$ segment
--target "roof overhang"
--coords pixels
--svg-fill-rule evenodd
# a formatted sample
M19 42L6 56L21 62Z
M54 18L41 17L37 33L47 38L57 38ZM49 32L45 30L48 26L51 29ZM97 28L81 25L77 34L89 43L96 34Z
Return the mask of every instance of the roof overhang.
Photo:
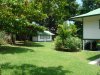
M49 31L44 31L45 34L50 35L55 35Z
M97 9L89 12L88 13L76 16L70 18L71 20L82 21L84 19L82 18L89 17L96 16L100 15L100 8Z
M100 14L94 14L96 15L91 15L79 17L78 16L72 17L71 16L70 20L77 21L83 21L83 18L96 16L100 16ZM80 15L79 14L79 16L80 16Z
M49 31L45 31L43 32L38 32L38 34L43 35L56 35L54 34Z

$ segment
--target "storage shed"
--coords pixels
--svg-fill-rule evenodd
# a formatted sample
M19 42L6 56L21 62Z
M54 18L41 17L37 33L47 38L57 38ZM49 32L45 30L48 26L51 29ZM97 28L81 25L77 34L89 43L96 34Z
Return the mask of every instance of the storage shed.
M32 41L40 41L41 42L52 41L52 37L54 34L49 31L45 31L43 32L38 32L38 34L39 35L35 36L32 37Z

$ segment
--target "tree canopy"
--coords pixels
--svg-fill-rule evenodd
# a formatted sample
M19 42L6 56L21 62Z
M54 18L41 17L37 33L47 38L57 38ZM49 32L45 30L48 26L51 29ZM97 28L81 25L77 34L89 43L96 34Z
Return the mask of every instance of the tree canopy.
M43 20L39 21L39 23L43 25L49 29L51 31L55 33L57 29L57 27L60 23L61 24L72 16L76 14L77 13L78 3L77 5L76 0L70 0L72 1L68 0L34 0L35 4L39 6L41 8L42 12L47 14L47 18Z
M60 23L61 24L72 16L76 14L77 13L78 3L77 5L76 0L70 0L72 1L68 0L0 0L0 23L1 29L6 31L7 32L13 34L21 34L32 35L36 35L36 32L41 31L45 30L44 29L43 25L44 26L50 30L51 31L55 33L56 33L57 27ZM34 23L32 25L32 22L36 22Z
M100 8L100 0L82 0L82 4L83 2L82 7L81 13L86 13L95 9Z
M7 32L17 34L21 34L19 33L24 34L28 34L33 35L33 32L37 33L35 32L39 31L43 31L44 27L34 24L31 23L34 21L39 21L45 18L46 18L46 14L40 13L42 11L40 11L36 9L35 10L33 6L35 5L32 3L27 3L27 6L24 1L22 4L17 3L13 3L9 2L10 3L0 3L0 10L1 8L0 13L0 23L1 29L6 31Z

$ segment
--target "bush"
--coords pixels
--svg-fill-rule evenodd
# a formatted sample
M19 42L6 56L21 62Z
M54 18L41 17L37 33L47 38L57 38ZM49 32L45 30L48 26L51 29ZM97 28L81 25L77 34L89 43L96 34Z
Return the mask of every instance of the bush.
M56 37L55 42L55 48L59 50L63 50L66 51L64 50L69 51L79 51L81 47L82 43L80 39L78 37L74 37L77 36L76 31L77 33L77 29L75 25L69 25L65 23L63 25L59 25L57 31L58 36Z
M57 50L61 50L68 51L72 52L81 50L82 46L81 38L80 40L78 37L74 37L66 38L64 45L60 37L58 35L55 39L55 47Z
M6 35L4 31L0 31L0 45L8 44L7 43L5 39L4 40L5 35Z
M60 50L58 49L62 49L62 41L60 37L58 35L55 39L55 49Z
M68 47L69 51L77 51L81 50L82 46L82 42L81 39L80 39L77 37L69 37L71 38L67 38L66 41L66 45L65 45L67 49Z

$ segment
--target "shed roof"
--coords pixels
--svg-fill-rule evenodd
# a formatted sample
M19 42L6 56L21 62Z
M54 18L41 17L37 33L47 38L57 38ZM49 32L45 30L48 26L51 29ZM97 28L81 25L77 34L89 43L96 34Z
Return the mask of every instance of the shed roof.
M50 35L55 35L49 31L45 31L43 32Z
M100 15L100 8L96 9L85 14L80 15L72 17L71 18L71 19L80 18L87 17L91 16Z
M43 34L48 35L55 35L49 31L45 31L44 32L40 32L37 34L45 35Z

